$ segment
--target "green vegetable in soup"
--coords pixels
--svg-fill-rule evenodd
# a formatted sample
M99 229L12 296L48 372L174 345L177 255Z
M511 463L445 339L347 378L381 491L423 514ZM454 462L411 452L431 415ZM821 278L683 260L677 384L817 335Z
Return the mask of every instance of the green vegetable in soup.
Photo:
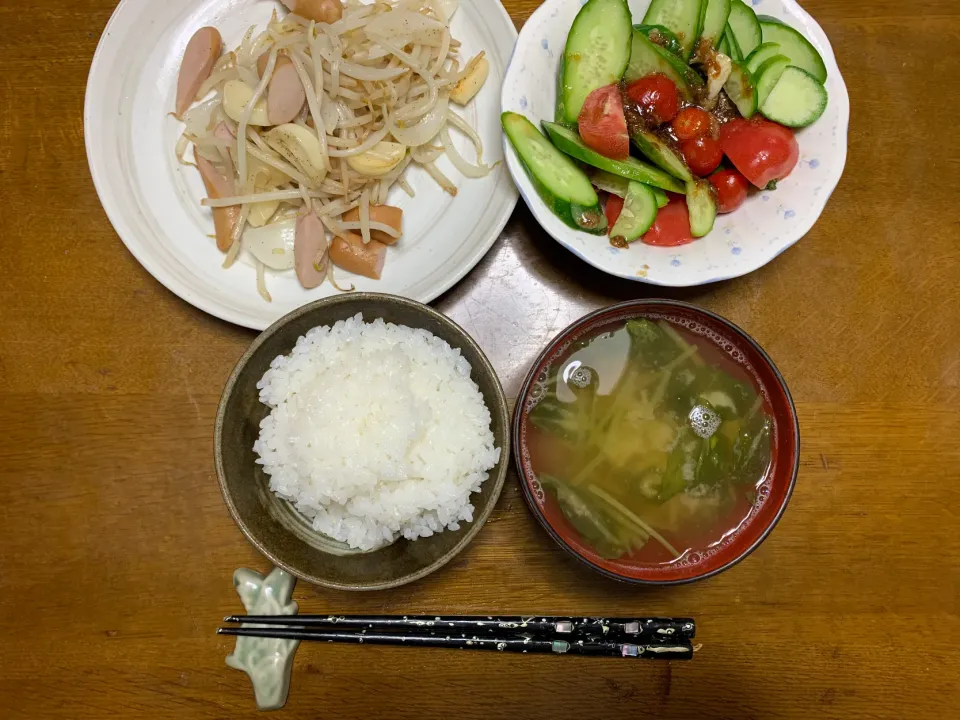
M550 475L543 474L539 478L541 485L553 493L564 516L570 523L593 547L603 558L617 558L627 552L638 542L642 545L645 539L632 532L624 536L622 525L617 520L571 486Z
M661 328L652 321L645 319L627 321L626 329L632 339L632 351L634 356L643 358L644 362L654 367L661 367L667 364L681 354L682 350L667 340Z
M637 319L574 344L547 378L542 397L531 411L530 420L570 460L560 477L540 474L541 484L551 492L567 520L601 556L615 558L631 553L647 554L651 537L662 559L665 549L673 559L709 540L715 543L745 518L730 513L751 511L751 497L766 474L771 459L772 423L754 386L728 369L734 366L730 357L704 339L662 320Z

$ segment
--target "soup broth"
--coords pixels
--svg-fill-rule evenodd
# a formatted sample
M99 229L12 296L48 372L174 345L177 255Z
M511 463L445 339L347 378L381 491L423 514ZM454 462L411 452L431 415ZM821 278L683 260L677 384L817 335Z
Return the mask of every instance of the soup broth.
M587 544L601 557L651 564L672 563L695 551L703 551L719 543L748 520L771 461L772 421L748 372L709 340L665 320L638 319L616 324L575 343L550 368L542 397L530 412L528 439L532 467L542 487L555 498L564 516Z

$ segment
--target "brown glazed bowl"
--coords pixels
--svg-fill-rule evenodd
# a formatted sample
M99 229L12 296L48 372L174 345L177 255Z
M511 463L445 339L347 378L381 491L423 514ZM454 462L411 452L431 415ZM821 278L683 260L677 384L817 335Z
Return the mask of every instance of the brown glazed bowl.
M769 356L745 331L722 317L690 304L668 300L636 300L601 309L582 318L563 330L547 347L531 367L516 403L513 428L513 446L523 492L528 505L541 525L560 546L578 560L607 577L629 583L645 585L666 585L686 583L710 577L730 568L752 553L770 534L785 510L793 490L798 472L800 440L796 411L785 381ZM661 565L642 564L628 555L617 560L600 557L565 518L553 496L542 488L533 468L528 441L529 413L542 393L542 386L551 367L575 341L607 327L619 327L624 321L635 318L662 319L690 328L700 328L697 332L737 360L765 402L765 408L773 419L771 462L750 517L737 531L706 551L692 553L678 562Z
M510 457L509 416L504 392L495 371L475 341L449 318L421 303L389 295L369 293L354 293L323 299L304 306L277 321L257 337L235 367L222 394L215 426L215 460L220 486L230 514L249 541L274 564L313 584L343 590L371 590L391 588L417 580L445 565L472 540L493 510L503 485ZM492 469L480 492L470 496L475 508L474 521L460 524L460 528L410 542L402 538L390 545L370 552L358 552L313 530L308 520L269 489L269 478L263 471L253 450L261 421L268 413L268 407L260 403L257 384L275 357L290 352L299 337L315 326L330 325L360 312L368 323L379 317L387 322L425 329L457 348L472 367L471 378L478 384L490 413L496 446L502 450L498 464Z

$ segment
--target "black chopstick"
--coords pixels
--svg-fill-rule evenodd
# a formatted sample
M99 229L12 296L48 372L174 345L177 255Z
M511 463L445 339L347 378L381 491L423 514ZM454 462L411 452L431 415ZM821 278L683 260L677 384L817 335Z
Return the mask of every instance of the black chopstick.
M481 635L500 634L520 634L535 637L555 636L561 639L597 637L643 643L665 639L669 640L692 639L695 635L695 621L690 618L665 618L657 617L635 618L569 617L545 616L452 616L420 615L388 616L347 615L244 616L225 617L223 622L300 627L318 627L374 631L411 632L426 634L455 632Z
M570 639L505 636L491 636L459 634L424 634L326 630L314 628L241 627L237 628L218 628L218 634L245 637L263 637L285 639L373 645L385 645L495 651L538 654L564 654L593 656L688 660L692 658L693 648L689 640L636 643L597 638Z

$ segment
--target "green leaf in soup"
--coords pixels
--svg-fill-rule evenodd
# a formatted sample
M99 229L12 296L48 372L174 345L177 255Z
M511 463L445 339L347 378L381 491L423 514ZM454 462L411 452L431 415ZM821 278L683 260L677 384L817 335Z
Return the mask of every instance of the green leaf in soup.
M649 320L642 318L627 321L626 329L631 339L631 352L634 357L639 358L653 368L662 367L680 355L683 350L668 338L657 324Z
M685 421L688 414L697 403L698 393L698 380L702 369L695 366L687 360L671 374L666 391L667 402L670 410Z
M725 421L747 414L753 405L757 396L755 391L750 384L739 380L722 370L715 368L710 368L700 373L696 385L697 394L699 399L710 403Z
M729 478L732 467L732 455L729 442L722 434L716 433L709 438L701 439L700 448L696 468L694 486L716 486L721 484Z
M583 495L567 484L553 476L542 474L539 478L541 485L552 492L564 516L583 538L603 557L613 559L621 556L630 550L630 542L626 542L618 535L618 526Z
M563 402L557 397L556 385L559 380L556 374L552 375L545 390L545 395L530 412L529 418L533 425L551 434L572 442L582 442L591 425L590 418L593 412L597 388L596 373L587 368L584 376L589 380L585 385L572 384L568 385L575 395L574 402Z
M531 424L553 435L570 440L575 439L578 431L577 418L572 403L560 403L553 394L547 394L531 411L529 417Z

